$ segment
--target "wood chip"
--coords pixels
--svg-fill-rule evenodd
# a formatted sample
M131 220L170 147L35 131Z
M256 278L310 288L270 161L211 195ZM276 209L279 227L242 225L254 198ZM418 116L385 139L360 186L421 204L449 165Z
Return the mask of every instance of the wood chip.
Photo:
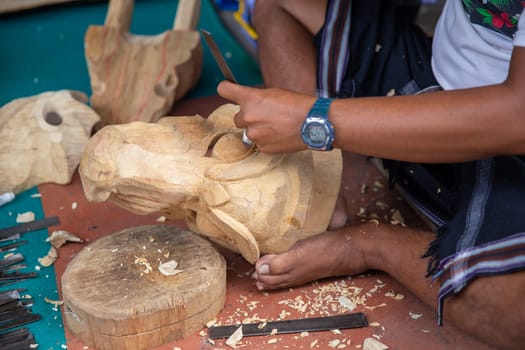
M243 336L243 333L242 326L243 325L239 326L235 332L231 334L229 338L226 340L225 344L233 348L236 348L236 345L242 340Z
M391 298L395 300L401 300L405 299L405 295L401 293L396 292L392 290L391 290L387 292L386 291L385 296L386 296Z
M38 258L38 261L42 266L47 267L51 266L55 262L58 257L58 254L55 248L53 247L51 247L47 255L41 258Z
M49 236L46 240L46 242L50 242L53 247L58 248L59 248L67 242L73 242L82 243L85 241L84 240L70 232L63 230L57 230L52 232L51 236Z
M62 300L52 300L46 297L45 296L44 301L50 304L54 305L55 308L63 304L65 302Z
M374 338L366 338L363 343L363 346L362 346L364 350L387 350L388 348L388 346L382 343L376 339Z
M409 311L409 316L413 319L415 320L418 319L424 315L422 314L418 314L410 312Z
M167 276L173 276L183 272L185 270L177 269L176 268L178 265L177 261L173 260L170 260L170 261L163 263L158 266L159 271L164 275Z
M17 214L16 222L19 223L25 223L32 222L35 220L35 216L34 212L29 211L27 212Z

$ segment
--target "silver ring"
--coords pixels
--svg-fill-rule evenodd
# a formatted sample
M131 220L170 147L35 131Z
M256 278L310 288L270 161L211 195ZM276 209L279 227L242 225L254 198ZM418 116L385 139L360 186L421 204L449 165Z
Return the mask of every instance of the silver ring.
M253 144L252 140L249 139L247 135L247 131L248 130L244 129L242 135L242 139L243 143L249 146L251 146Z

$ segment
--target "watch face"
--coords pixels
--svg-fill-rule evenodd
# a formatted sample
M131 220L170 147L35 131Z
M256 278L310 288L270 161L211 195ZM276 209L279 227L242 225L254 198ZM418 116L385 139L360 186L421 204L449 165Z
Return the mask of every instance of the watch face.
M304 142L310 149L319 150L332 150L331 146L333 141L334 134L333 129L330 123L324 118L315 116L312 116L305 119L302 126L301 131L301 136Z
M326 131L325 127L319 124L314 124L309 126L308 131L310 141L314 144L323 144L326 138Z

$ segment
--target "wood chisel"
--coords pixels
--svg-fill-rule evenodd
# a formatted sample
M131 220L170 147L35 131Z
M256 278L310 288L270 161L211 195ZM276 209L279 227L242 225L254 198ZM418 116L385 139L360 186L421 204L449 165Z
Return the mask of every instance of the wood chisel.
M26 223L22 223L17 225L1 229L0 230L0 240L10 239L12 237L18 234L34 231L60 224L60 219L56 216L48 217L43 219L30 222Z
M275 334L298 333L308 331L323 331L337 329L341 329L360 328L368 326L368 322L364 313L353 313L349 314L339 315L334 316L299 319L274 321L270 322L260 323L241 324L224 326L213 326L208 328L209 338L226 338L231 336L238 328L242 326L243 336L253 336Z
M226 61L221 53L219 48L212 36L210 32L201 29L200 31L204 38L204 39L208 46L214 58L226 80L228 80L232 82L237 83L237 81L228 65Z

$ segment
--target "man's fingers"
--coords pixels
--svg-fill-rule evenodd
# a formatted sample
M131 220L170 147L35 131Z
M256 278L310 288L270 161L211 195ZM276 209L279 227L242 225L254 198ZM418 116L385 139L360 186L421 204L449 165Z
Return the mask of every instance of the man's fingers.
M218 84L217 90L218 94L222 97L233 101L237 103L237 100L238 96L236 96L236 90L238 90L239 85L233 83L225 80Z
M245 100L258 89L254 88L237 84L225 80L220 82L217 88L218 94L222 97L230 100L238 104L242 104L241 101Z

